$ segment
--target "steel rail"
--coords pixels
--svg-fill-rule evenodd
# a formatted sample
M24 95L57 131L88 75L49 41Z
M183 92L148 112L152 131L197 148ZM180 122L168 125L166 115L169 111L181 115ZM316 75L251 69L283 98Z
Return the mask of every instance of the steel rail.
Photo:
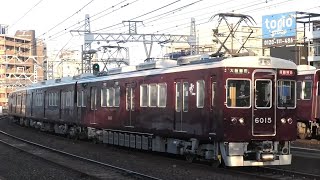
M78 159L84 161L92 163L98 165L110 168L115 170L120 171L133 176L137 178L147 179L154 180L162 180L159 178L144 174L134 171L119 167L106 163L83 157L73 154L63 151L53 148L36 143L28 140L23 139L19 137L9 134L6 132L0 130L0 134L2 134L12 138L23 142L31 145L45 149L50 151L56 153L64 155ZM7 143L1 140L0 141L2 143ZM8 145L10 145L9 142Z

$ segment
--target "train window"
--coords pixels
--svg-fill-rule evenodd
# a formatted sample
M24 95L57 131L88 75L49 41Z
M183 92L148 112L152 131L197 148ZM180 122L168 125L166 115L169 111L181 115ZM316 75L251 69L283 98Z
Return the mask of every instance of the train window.
M158 107L166 107L167 95L167 84L165 83L161 83L159 84L158 85Z
M39 104L39 94L37 92L35 95L35 106L38 106Z
M57 92L56 92L52 94L53 96L53 105L56 106L58 105L57 101L58 103L58 96Z
M107 90L104 86L101 90L101 107L106 107L107 103Z
M51 97L48 99L52 99L49 101L51 102L51 106L56 106L57 105L56 100L56 93L50 93Z
M114 107L119 107L120 103L120 86L118 86L114 88L115 93L113 94L115 94L114 97L115 95L114 100Z
M54 104L56 106L58 106L58 92L53 93L55 94L55 98L53 99L55 99Z
M67 106L67 92L64 92L63 95L63 107L66 108Z
M303 99L306 100L310 100L312 95L312 81L304 81L303 92L302 90Z
M181 110L181 99L183 99L179 96L181 96L181 84L182 83L178 82L176 84L176 112L180 112Z
M82 104L81 102L82 107L86 107L86 98L87 96L85 91L83 89L81 92L81 97L82 95L81 100L82 98Z
M73 107L73 91L68 91L67 93L68 99L67 97L68 103L68 107Z
M96 87L91 87L91 95L90 93L91 99L91 110L96 110L97 98L97 91Z
M130 86L127 85L126 90L126 110L129 111L129 110L134 111L134 105L135 107L134 100L134 88Z
M212 107L215 107L215 100L216 96L215 98L216 92L216 82L212 82L212 103L211 101Z
M148 105L148 85L146 84L142 84L144 85L140 85L140 106L143 107L147 107Z
M67 93L68 98L67 96L68 103L68 107L72 107L72 93L73 92L69 91Z
M81 91L78 91L77 94L77 107L81 107L81 106L82 98L81 100L82 95Z
M187 112L188 110L189 99L188 97L189 87L189 83L187 82L183 82L183 105L182 107L184 112Z
M61 92L61 99L60 103L61 105L61 109L65 108L64 107L64 92Z
M279 80L278 83L278 108L296 107L295 106L296 100L295 96L296 92L295 81L287 80Z
M156 107L157 105L157 84L150 84L149 87L149 107Z
M302 94L302 83L303 82L299 81L297 83L297 98L298 100L302 98L301 96Z
M227 107L235 108L236 107L246 108L250 107L251 103L250 102L250 80L234 79L228 79L227 82L227 89L226 87L227 93L226 91L227 97Z
M272 104L272 81L270 80L256 80L255 85L255 106L258 108L271 108Z
M49 92L47 95L48 99L47 97L48 101L46 102L48 102L48 106L52 106L52 93Z
M65 92L65 107L69 107L69 91L67 92Z
M205 91L205 81L203 80L198 80L197 83L197 108L202 108L204 107Z
M68 94L68 102L69 100L68 105L70 107L72 107L72 91L69 91Z
M54 106L55 105L54 102L55 98L54 100L55 96L55 94L54 93L50 93L49 91L48 96L48 105L50 106Z
M17 105L20 105L21 103L21 95L17 95Z
M26 94L21 94L21 105L23 106L25 102Z
M43 106L43 102L44 98L42 97L44 97L44 93L41 93L40 96L40 106Z
M109 107L113 107L114 105L114 96L115 98L114 88L108 88L107 91L107 106Z

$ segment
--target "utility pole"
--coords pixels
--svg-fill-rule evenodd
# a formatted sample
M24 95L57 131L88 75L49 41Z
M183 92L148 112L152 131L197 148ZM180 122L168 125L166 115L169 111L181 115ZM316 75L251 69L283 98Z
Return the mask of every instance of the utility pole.
M146 56L146 60L150 60L151 56L152 47L154 42L161 44L166 43L188 43L191 48L193 53L196 53L196 37L195 22L194 17L191 22L192 28L190 31L190 35L182 35L160 34L143 34L138 33L137 24L143 21L124 21L122 22L129 25L128 33L92 33L90 30L90 22L89 15L86 15L85 20L85 31L73 30L69 32L75 32L81 35L84 35L84 44L82 54L82 73L86 73L91 72L91 64L93 57L98 52L91 49L91 42L98 42L99 44L102 42L108 43L113 42L118 43L138 42L142 42L144 46ZM109 63L118 61L118 63L130 64L126 60L130 57L125 55L125 58L119 59L114 59L114 57L108 57L103 59L97 62L103 62L105 65ZM104 53L106 48L110 50L116 46L101 46ZM129 51L123 47L118 46L118 47L114 49L120 50L124 50L124 55ZM113 59L112 61L107 61Z
M213 39L213 41L219 43L220 45L216 52L216 54L221 53L222 48L224 48L225 52L230 54L234 54L233 45L234 47L234 39L238 41L241 47L237 50L236 54L240 53L241 49L246 49L244 46L247 41L250 37L253 32L252 28L251 28L253 24L257 24L256 23L252 17L248 15L239 14L231 13L220 13L215 15L209 20L211 20L216 17L218 17L218 23L217 27L213 30L213 35L215 39ZM243 42L241 42L237 39L235 37L237 30L242 22L246 23L246 24L250 29L249 35L247 37ZM219 27L221 24L224 20L229 30L229 34L226 36L223 35L223 33L219 33ZM228 22L228 18L238 18L238 20L235 24L231 23ZM226 43L230 37L231 39L231 48L226 46ZM224 40L221 40L221 37L225 37ZM248 24L250 23L251 25Z
M82 49L82 73L91 73L92 66L91 68L91 62L93 57L96 52L92 51L91 46L91 44L93 39L93 35L91 34L90 25L90 18L88 14L86 14L85 17L84 41L84 45Z
M190 36L188 42L190 46L190 55L193 55L198 54L198 48L196 31L195 18L191 18L190 34Z

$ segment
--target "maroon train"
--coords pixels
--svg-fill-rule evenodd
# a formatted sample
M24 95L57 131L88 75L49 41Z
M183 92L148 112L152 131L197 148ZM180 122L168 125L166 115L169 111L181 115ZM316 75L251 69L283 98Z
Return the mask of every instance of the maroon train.
M289 61L277 58L252 56L246 57L222 58L213 58L194 56L177 59L178 61L164 60L140 64L136 66L129 66L111 70L104 76L91 76L79 78L51 80L19 90L11 94L9 100L9 114L24 125L74 137L87 138L105 143L139 149L185 155L188 160L198 159L214 161L219 160L227 166L245 166L284 165L291 164L290 142L296 139L297 129L294 114L296 106L296 65Z
M298 120L297 127L298 136L302 139L309 138L318 138L319 140L320 134L320 97L319 92L320 70L312 66L306 65L298 65L297 88L297 116Z

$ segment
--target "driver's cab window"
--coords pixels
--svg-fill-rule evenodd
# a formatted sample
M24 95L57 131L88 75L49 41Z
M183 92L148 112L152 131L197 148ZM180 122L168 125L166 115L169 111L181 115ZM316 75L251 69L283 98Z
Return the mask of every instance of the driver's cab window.
M250 80L238 79L228 79L227 82L227 89L226 87L227 93L226 91L227 97L227 107L232 108L247 108L251 106L250 101Z
M271 108L272 104L272 81L270 80L256 80L255 85L255 106L258 108Z

